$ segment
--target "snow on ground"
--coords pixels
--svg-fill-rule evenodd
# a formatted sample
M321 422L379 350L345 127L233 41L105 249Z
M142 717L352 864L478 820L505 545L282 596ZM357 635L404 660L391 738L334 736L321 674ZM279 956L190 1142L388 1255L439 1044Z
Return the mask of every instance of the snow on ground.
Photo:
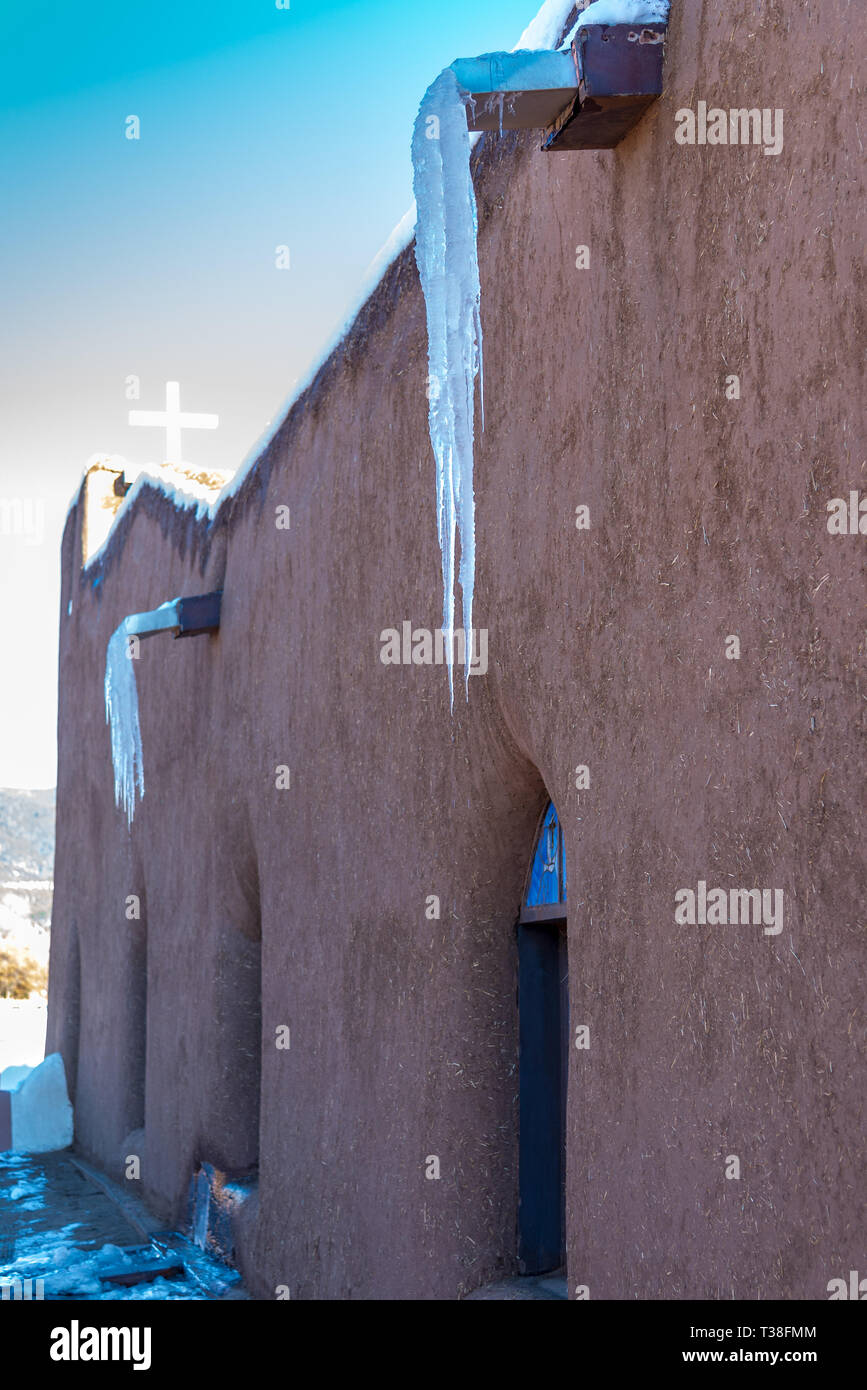
M238 1273L207 1252L200 1251L180 1232L160 1232L145 1243L115 1199L88 1179L64 1154L29 1156L11 1153L0 1155L0 1299L17 1298L85 1299L90 1301L193 1300L246 1297ZM131 1285L112 1282L124 1277L136 1279Z
M0 1282L29 1279L44 1281L44 1293L51 1298L96 1300L100 1301L137 1300L202 1300L208 1296L186 1279L158 1277L150 1281L127 1286L104 1282L104 1276L141 1268L143 1261L139 1251L133 1256L117 1245L107 1244L96 1250L84 1251L71 1242L55 1244L56 1237L65 1233L48 1232L43 1243L31 1242L28 1253L0 1268Z
M48 928L33 920L32 905L37 895L0 889L0 946L13 952L29 954L38 964L47 967L50 949L50 936Z
M37 996L28 1000L19 1000L0 998L0 1073L9 1067L35 1067L43 1060L45 1049L47 1014L47 1001Z
M12 1147L16 1152L31 1153L44 1153L67 1148L73 1141L73 1110L68 1095L64 1064L60 1054L55 1051L24 1077L11 1093L11 1125Z
M31 1073L33 1068L28 1065L13 1065L0 1070L0 1090L13 1092Z

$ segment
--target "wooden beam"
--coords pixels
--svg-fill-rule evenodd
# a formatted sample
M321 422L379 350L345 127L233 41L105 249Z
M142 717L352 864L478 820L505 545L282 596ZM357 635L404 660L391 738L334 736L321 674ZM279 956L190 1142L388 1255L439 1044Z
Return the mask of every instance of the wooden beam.
M595 148L614 148L635 125L649 106L662 94L664 45L667 28L665 24L619 25L587 25L578 30L571 46L579 90L571 106L557 116L547 131L542 150L555 152Z
M521 925L557 925L565 922L567 918L567 905L564 901L556 904L546 904L534 906L522 906L519 921Z
M217 631L220 625L222 591L215 591L207 594L178 599L176 605L180 622L177 637L189 637Z
M127 619L127 633L142 638L152 636L164 631L172 631L176 637L189 637L217 631L220 625L222 591L215 591L207 594L174 599L151 611L130 615Z

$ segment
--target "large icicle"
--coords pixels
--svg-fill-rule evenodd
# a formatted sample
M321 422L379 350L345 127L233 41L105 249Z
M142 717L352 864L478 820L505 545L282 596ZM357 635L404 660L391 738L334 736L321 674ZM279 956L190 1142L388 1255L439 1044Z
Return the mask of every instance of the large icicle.
M129 618L125 618L114 632L108 642L105 675L105 698L106 722L110 724L112 757L115 785L115 802L126 811L129 826L134 818L136 786L141 798L144 794L142 749L135 668L129 649Z
M455 546L456 532L460 534L461 554L459 575L462 593L463 625L468 649L471 641L475 559L473 460L475 381L482 369L479 271L477 249L477 210L470 168L470 144L464 95L452 70L447 68L430 86L421 103L413 134L414 189L418 212L415 254L426 305L429 373L428 384L430 438L436 463L438 535L442 559L443 615L450 695L453 706ZM467 692L470 661L466 661Z

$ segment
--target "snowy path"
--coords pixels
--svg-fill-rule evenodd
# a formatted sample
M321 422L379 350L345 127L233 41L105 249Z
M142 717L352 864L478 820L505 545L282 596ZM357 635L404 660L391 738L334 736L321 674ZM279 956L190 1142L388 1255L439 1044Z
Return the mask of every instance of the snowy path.
M23 1294L38 1298L40 1284L45 1300L206 1300L245 1297L236 1273L208 1256L176 1232L152 1232L156 1224L139 1202L120 1196L138 1224L134 1226L120 1205L79 1170L68 1153L27 1156L10 1153L0 1156L0 1288L10 1286L3 1298L15 1297L18 1281L33 1281Z

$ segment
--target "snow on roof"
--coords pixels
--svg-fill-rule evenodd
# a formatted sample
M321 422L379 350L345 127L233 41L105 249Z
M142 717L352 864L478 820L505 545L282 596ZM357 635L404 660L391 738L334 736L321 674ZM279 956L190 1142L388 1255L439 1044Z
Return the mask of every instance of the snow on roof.
M129 512L138 497L146 488L150 488L166 497L177 510L195 510L196 519L212 519L216 513L217 505L228 476L213 470L187 470L175 466L151 464L142 467L126 464L123 459L113 456L113 465L119 465L127 480L133 479L132 483L114 515L111 526L99 547L89 554L82 568L86 572L101 559L122 516ZM79 499L76 493L71 506Z
M593 25L666 23L670 7L669 0L594 0L583 12L564 41L564 47L569 47L579 28Z
M524 31L512 51L555 48L564 30L570 14L576 4L576 0L545 0L539 11Z
M215 516L222 503L235 495L263 453L282 426L295 403L310 386L321 369L348 334L358 315L393 262L411 242L415 232L416 220L416 209L414 201L362 275L361 283L348 311L321 351L314 359L304 376L296 381L288 398L275 416L275 420L257 440L245 456L236 472L230 477L216 501L213 510Z

